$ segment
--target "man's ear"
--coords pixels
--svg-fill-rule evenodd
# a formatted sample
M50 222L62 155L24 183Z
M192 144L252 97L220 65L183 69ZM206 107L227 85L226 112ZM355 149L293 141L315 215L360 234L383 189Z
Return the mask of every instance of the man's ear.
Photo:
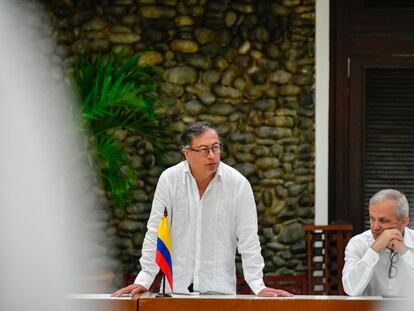
M182 150L181 150L185 158L187 159L189 151L187 148L182 148Z
M401 224L404 229L406 228L404 227L407 227L409 223L409 218L407 216L403 216L401 220Z

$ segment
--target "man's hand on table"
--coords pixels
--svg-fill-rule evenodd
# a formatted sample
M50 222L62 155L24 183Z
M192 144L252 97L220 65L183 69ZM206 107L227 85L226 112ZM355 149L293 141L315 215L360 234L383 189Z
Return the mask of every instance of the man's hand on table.
M124 295L128 294L130 295L132 299L137 299L141 293L148 291L144 286L137 284L132 284L128 286L120 289L115 292L110 296L115 297L121 297Z
M294 295L284 290L283 290L267 287L263 289L257 294L257 296L262 297L290 297Z
M137 299L141 293L148 291L148 289L147 289L141 285L137 284L132 284L128 286L120 289L115 292L110 296L115 297L121 297L128 294L130 295L132 299ZM290 297L294 295L284 290L283 290L266 287L267 288L265 288L259 292L257 296L262 297Z

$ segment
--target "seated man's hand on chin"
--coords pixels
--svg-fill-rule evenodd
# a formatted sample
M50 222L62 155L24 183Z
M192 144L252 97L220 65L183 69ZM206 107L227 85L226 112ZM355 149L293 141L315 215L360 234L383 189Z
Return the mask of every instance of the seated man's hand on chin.
M124 295L125 295L129 294L131 298L136 299L138 298L139 294L140 294L149 290L144 287L144 286L137 284L132 284L128 286L120 289L115 292L110 296L115 297L121 297Z
M403 240L401 232L397 229L386 229L381 233L372 245L371 248L377 253L384 249L389 245L392 240L398 241L402 241Z
M294 295L284 290L283 290L267 287L263 289L257 294L257 296L262 297L290 297Z
M403 241L394 239L389 242L388 247L390 249L397 253L401 254L402 256L407 250L407 248Z

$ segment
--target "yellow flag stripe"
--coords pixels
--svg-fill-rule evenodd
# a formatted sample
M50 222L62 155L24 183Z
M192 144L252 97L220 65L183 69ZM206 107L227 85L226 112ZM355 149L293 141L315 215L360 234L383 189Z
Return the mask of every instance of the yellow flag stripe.
M158 238L162 240L162 241L165 245L171 254L171 251L170 238L168 222L166 217L164 216L163 216L158 227L158 231L157 232Z

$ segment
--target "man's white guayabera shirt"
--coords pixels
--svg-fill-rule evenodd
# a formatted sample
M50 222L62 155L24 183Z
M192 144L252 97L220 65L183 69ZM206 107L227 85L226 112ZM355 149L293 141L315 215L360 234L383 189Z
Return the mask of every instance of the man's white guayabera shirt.
M403 255L398 254L398 257L394 257L393 264L392 278L389 277L389 273L391 254L390 249L385 249L377 253L370 246L375 242L370 229L353 237L349 242L346 248L345 255L345 262L342 279L345 292L349 295L354 296L406 296L408 293L412 298L412 291L414 288L414 230L405 227L403 240L408 249Z
M245 279L255 294L265 288L262 270L264 266L257 230L257 214L255 201L251 187L247 179L236 170L224 163L220 162L215 176L209 184L201 200L196 182L192 175L187 160L165 170L160 176L154 196L151 213L147 226L148 230L145 237L142 249L142 256L140 260L141 269L134 283L142 285L149 288L159 270L155 262L157 228L166 206L170 227L174 288L174 293L189 293L188 286L193 283L193 290L202 293L213 293L236 294L236 284L235 254L237 248L242 257L242 266Z

